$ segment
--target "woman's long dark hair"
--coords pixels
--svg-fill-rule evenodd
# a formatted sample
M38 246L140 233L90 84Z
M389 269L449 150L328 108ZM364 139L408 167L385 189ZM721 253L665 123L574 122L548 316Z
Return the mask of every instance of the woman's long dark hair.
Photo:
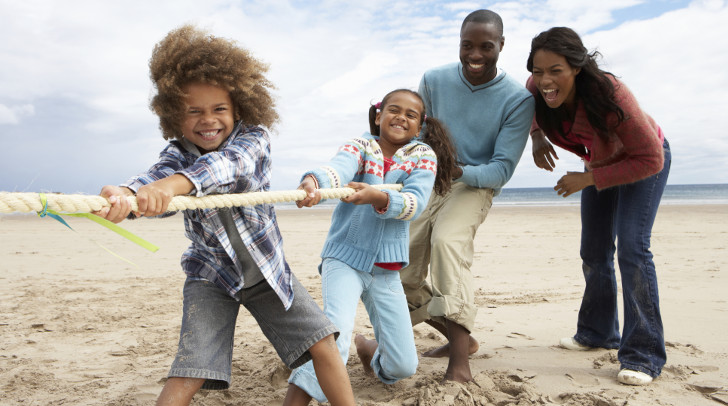
M527 68L529 72L533 73L533 56L539 50L549 51L563 56L572 68L582 68L575 80L575 90L576 100L583 103L589 123L596 131L598 136L606 141L610 139L610 131L625 119L624 113L614 99L615 88L609 76L614 77L614 75L599 68L596 59L600 54L596 51L590 54L584 46L578 34L568 27L554 27L541 33L532 40L531 49L527 62ZM542 97L536 97L536 118L539 126L547 132L559 132L563 134L563 130L561 125L562 117L556 114L554 110L548 107Z
M456 150L447 129L443 123L432 117L427 117L424 110L424 102L421 97L417 92L407 89L397 89L388 93L382 100L380 106L374 105L370 106L369 115L370 133L378 137L380 130L379 126L375 123L378 106L381 110L386 106L388 99L394 94L400 92L405 92L413 95L421 101L422 105L422 111L420 111L420 124L426 124L420 136L422 141L431 147L435 153L437 160L437 171L434 186L435 193L439 195L444 195L450 190L452 181L452 175L457 164L457 158Z

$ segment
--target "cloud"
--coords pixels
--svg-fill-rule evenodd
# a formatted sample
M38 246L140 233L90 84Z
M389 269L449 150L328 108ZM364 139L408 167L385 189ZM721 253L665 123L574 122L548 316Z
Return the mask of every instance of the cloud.
M29 117L33 115L35 111L33 104L27 104L9 107L0 103L0 124L11 124L15 125L20 123L22 117Z
M724 23L728 18L728 9L724 1L695 1L686 8L665 13L655 18L638 21L628 21L609 31L597 32L586 37L589 43L604 54L604 65L620 77L630 88L642 106L661 126L671 144L673 152L673 164L670 177L678 183L725 183L725 177L719 176L705 166L725 168L728 161L728 139L717 119L725 115L728 105L724 98L723 89L728 88L728 77L718 68L728 63L728 55L714 46L722 43L728 33Z

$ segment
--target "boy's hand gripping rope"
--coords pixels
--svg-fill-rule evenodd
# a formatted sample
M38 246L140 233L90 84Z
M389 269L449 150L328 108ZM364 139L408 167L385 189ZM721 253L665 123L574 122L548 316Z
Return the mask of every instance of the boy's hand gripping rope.
M70 195L46 193L45 197L47 201L47 206L43 204L39 193L0 192L0 213L27 212L41 212L46 208L61 213L88 213L111 206L107 199L97 195ZM294 202L306 198L306 193L303 189L284 191L252 192L248 193L209 195L201 197L185 196L175 196L171 201L167 209L168 212L192 209L197 209L245 206L253 206L264 203ZM342 188L318 189L323 199L338 199L351 195L356 191L352 188L344 187ZM402 184L371 185L379 189L389 189L398 190L402 189ZM133 212L138 209L135 197L128 197Z

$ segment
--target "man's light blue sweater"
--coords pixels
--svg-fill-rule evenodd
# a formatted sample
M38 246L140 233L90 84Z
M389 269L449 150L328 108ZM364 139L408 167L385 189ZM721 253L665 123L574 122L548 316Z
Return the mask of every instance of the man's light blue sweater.
M471 85L462 74L462 65L458 62L427 71L420 82L419 91L425 102L426 113L445 123L456 145L459 160L462 164L463 176L457 180L478 188L493 188L496 195L511 177L526 145L534 113L534 99L525 86L501 71L490 82L477 86Z

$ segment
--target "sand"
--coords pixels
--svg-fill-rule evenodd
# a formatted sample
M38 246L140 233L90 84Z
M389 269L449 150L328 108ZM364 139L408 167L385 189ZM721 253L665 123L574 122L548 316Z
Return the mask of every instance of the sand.
M439 383L448 360L421 357L417 375L388 386L364 374L354 349L347 365L358 404L365 405L728 405L728 232L728 205L670 206L661 207L652 235L669 359L661 376L648 387L628 387L615 382L619 366L615 350L572 352L556 347L559 339L573 334L583 287L579 255L579 207L494 207L477 237L474 269L479 312L474 333L481 349L470 358L475 381L467 384ZM32 215L2 215L0 224L0 405L152 405L162 386L177 346L184 276L178 260L187 243L180 214L164 220L145 219L121 225L162 247L156 254L147 252L86 220L70 218L75 233L53 220ZM279 405L285 396L288 372L249 314L242 308L236 329L232 388L226 391L202 391L192 400L195 405ZM297 276L321 305L318 255L329 224L330 211L325 209L280 210L278 214L287 257ZM440 345L446 340L425 324L414 327L419 353ZM364 310L360 306L355 332L374 337ZM110 255L95 244L103 245L137 264L137 268Z

